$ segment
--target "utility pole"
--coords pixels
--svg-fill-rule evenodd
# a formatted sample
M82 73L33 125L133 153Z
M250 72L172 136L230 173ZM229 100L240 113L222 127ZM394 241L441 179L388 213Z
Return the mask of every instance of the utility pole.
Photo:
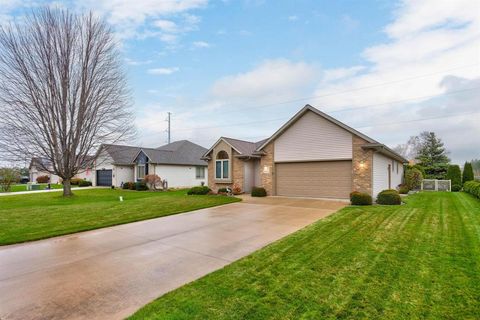
M168 136L167 141L169 145L171 142L171 112L168 112L168 116L166 121L168 122L167 135Z

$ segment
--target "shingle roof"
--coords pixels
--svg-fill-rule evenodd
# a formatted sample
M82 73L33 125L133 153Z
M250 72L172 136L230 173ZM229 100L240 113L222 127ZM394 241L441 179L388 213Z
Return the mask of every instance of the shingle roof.
M146 154L149 159L150 163L161 164L195 165L207 166L207 163L203 160L201 160L202 155L207 151L207 149L189 141L185 140L181 140L156 148L148 148L131 146L113 145L104 145L104 147L107 152L112 158L115 164L120 165L132 165L137 155L142 151Z

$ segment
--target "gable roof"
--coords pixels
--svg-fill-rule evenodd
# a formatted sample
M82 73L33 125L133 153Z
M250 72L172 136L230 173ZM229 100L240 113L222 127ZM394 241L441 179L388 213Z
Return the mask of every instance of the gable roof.
M279 129L259 147L258 147L257 151L261 151L266 145L275 139L288 129L292 125L306 113L310 111L337 125L342 128L351 133L365 140L369 143L379 143L373 139L354 129L321 111L315 108L308 104L307 104Z
M149 158L150 163L159 164L193 165L206 166L207 164L201 158L204 153L207 149L201 146L186 140L181 140L156 148L150 148L130 146L114 145L103 145L104 149L112 158L115 165L133 165L136 158L141 151Z
M272 141L274 140L284 132L307 112L312 112L325 119L333 123L354 135L364 139L367 143L362 147L366 149L373 149L389 157L404 163L409 161L391 149L366 135L358 131L338 120L319 110L308 104L307 104L269 138L256 142L251 142L230 138L222 137L204 154L203 159L209 159L208 155L220 141L224 141L237 151L242 156L250 156L257 157L265 153L261 150Z
M258 142L251 142L243 140L226 137L222 137L206 152L205 152L202 158L204 159L208 159L208 155L212 152L214 148L219 142L223 141L232 147L235 151L239 153L238 157L259 157L259 155L256 151L259 145L267 139L262 140Z

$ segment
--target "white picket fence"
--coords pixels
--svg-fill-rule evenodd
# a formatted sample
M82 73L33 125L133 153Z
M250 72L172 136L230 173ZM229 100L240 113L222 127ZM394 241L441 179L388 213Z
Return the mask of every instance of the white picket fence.
M428 179L424 179L422 182L421 186L421 190L428 191L451 191L451 180L446 180Z

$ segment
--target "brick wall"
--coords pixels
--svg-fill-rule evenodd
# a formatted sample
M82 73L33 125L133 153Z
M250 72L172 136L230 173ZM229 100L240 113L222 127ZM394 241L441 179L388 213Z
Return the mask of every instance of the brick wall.
M373 150L365 150L360 147L368 142L357 136L353 136L353 140L352 141L353 145L352 168L352 185L353 191L358 191L367 193L372 195L372 191L373 185L372 186L373 166Z
M266 189L268 195L275 195L274 184L275 167L274 166L274 143L269 143L263 150L267 155L262 156L260 160L260 178L262 186ZM268 169L268 173L263 171L266 166Z

